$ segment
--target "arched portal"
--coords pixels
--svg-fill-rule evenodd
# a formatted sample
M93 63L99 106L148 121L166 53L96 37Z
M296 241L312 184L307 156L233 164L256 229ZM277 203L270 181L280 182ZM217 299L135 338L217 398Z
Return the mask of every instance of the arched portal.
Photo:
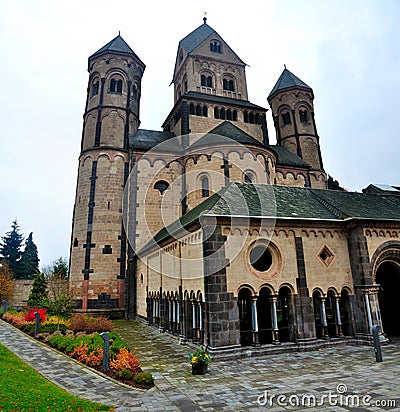
M386 334L390 336L400 336L400 324L399 320L400 310L400 300L398 296L400 288L400 264L393 261L385 261L380 264L376 272L376 283L380 285L380 289L378 295L380 309L382 320L383 329Z
M260 291L257 301L258 324L259 332L259 343L261 344L272 343L272 334L271 301L271 295L270 291L267 287L263 287Z
M339 301L342 326L342 334L345 336L354 336L353 321L352 309L351 300L352 296L350 296L349 292L346 288L341 291L340 303Z
M289 288L284 286L279 289L277 304L277 314L278 332L279 342L289 342L292 338L290 331L293 319L292 313L291 300L291 292Z
M239 315L240 323L240 342L242 346L246 346L251 345L253 341L252 336L253 332L252 323L252 303L251 296L252 298L252 293L250 289L245 287L240 290L238 296Z

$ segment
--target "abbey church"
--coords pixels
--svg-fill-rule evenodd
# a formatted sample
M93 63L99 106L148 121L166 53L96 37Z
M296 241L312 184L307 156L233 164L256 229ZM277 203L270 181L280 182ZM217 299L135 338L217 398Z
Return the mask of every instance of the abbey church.
M160 130L140 129L141 82L146 66L119 34L87 59L89 75L73 219L70 256L70 287L76 297L76 311L143 319L158 329L207 348L216 356L239 356L250 351L266 353L282 350L304 350L329 344L370 342L372 325L379 325L382 341L399 334L400 301L395 295L400 286L400 187L372 184L361 193L328 189L328 177L324 168L314 108L314 92L310 86L286 68L271 81L267 109L249 101L246 79L246 64L204 18L204 23L179 41L172 81L174 92L172 108L156 108L165 111L165 120ZM271 110L274 125L267 125L266 111Z

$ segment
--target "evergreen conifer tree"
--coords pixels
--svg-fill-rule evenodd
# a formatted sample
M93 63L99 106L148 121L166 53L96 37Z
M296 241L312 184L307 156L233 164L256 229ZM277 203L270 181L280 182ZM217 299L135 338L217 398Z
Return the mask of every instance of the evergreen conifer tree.
M47 281L43 273L38 273L34 276L34 280L31 291L29 295L27 302L29 307L34 308L48 307L48 298Z
M20 228L16 220L12 224L12 230L6 233L4 237L2 237L2 242L0 242L0 254L2 258L8 265L13 274L13 278L18 278L18 268L19 262L21 258L21 247L23 240L23 236L19 233Z
M33 233L31 232L26 240L25 244L25 248L21 255L21 258L18 265L18 271L17 276L21 279L33 279L35 274L39 273L39 261L37 248L33 240Z

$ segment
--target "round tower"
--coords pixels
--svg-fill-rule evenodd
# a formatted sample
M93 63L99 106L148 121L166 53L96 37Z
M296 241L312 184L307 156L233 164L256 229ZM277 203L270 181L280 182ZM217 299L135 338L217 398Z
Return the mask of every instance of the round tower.
M268 97L268 101L272 110L273 119L277 137L277 144L286 148L296 154L311 166L310 174L311 176L310 186L315 187L326 188L326 176L324 172L322 159L314 113L314 106L313 104L314 96L312 88L306 84L292 73L285 67L277 82Z
M123 39L119 35L88 58L89 77L78 172L76 195L73 217L70 257L70 286L77 304L76 310L100 312L123 311L125 298L124 294L125 284L127 243L122 221L122 204L124 185L129 173L129 137L137 131L139 124L139 109L141 81L145 65Z

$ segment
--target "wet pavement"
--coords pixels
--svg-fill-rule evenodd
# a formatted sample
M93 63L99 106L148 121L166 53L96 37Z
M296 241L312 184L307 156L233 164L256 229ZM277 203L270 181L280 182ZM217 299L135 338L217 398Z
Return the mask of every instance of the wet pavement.
M137 352L143 370L152 372L156 386L148 391L126 387L111 380L36 341L0 320L0 342L47 378L73 394L90 400L116 406L116 411L181 411L185 412L206 411L326 411L379 411L383 410L400 411L400 340L382 347L383 363L376 363L373 346L339 346L319 351L250 357L232 361L212 361L207 374L202 376L192 375L187 354L192 348L172 337L138 321L117 321L115 329Z

